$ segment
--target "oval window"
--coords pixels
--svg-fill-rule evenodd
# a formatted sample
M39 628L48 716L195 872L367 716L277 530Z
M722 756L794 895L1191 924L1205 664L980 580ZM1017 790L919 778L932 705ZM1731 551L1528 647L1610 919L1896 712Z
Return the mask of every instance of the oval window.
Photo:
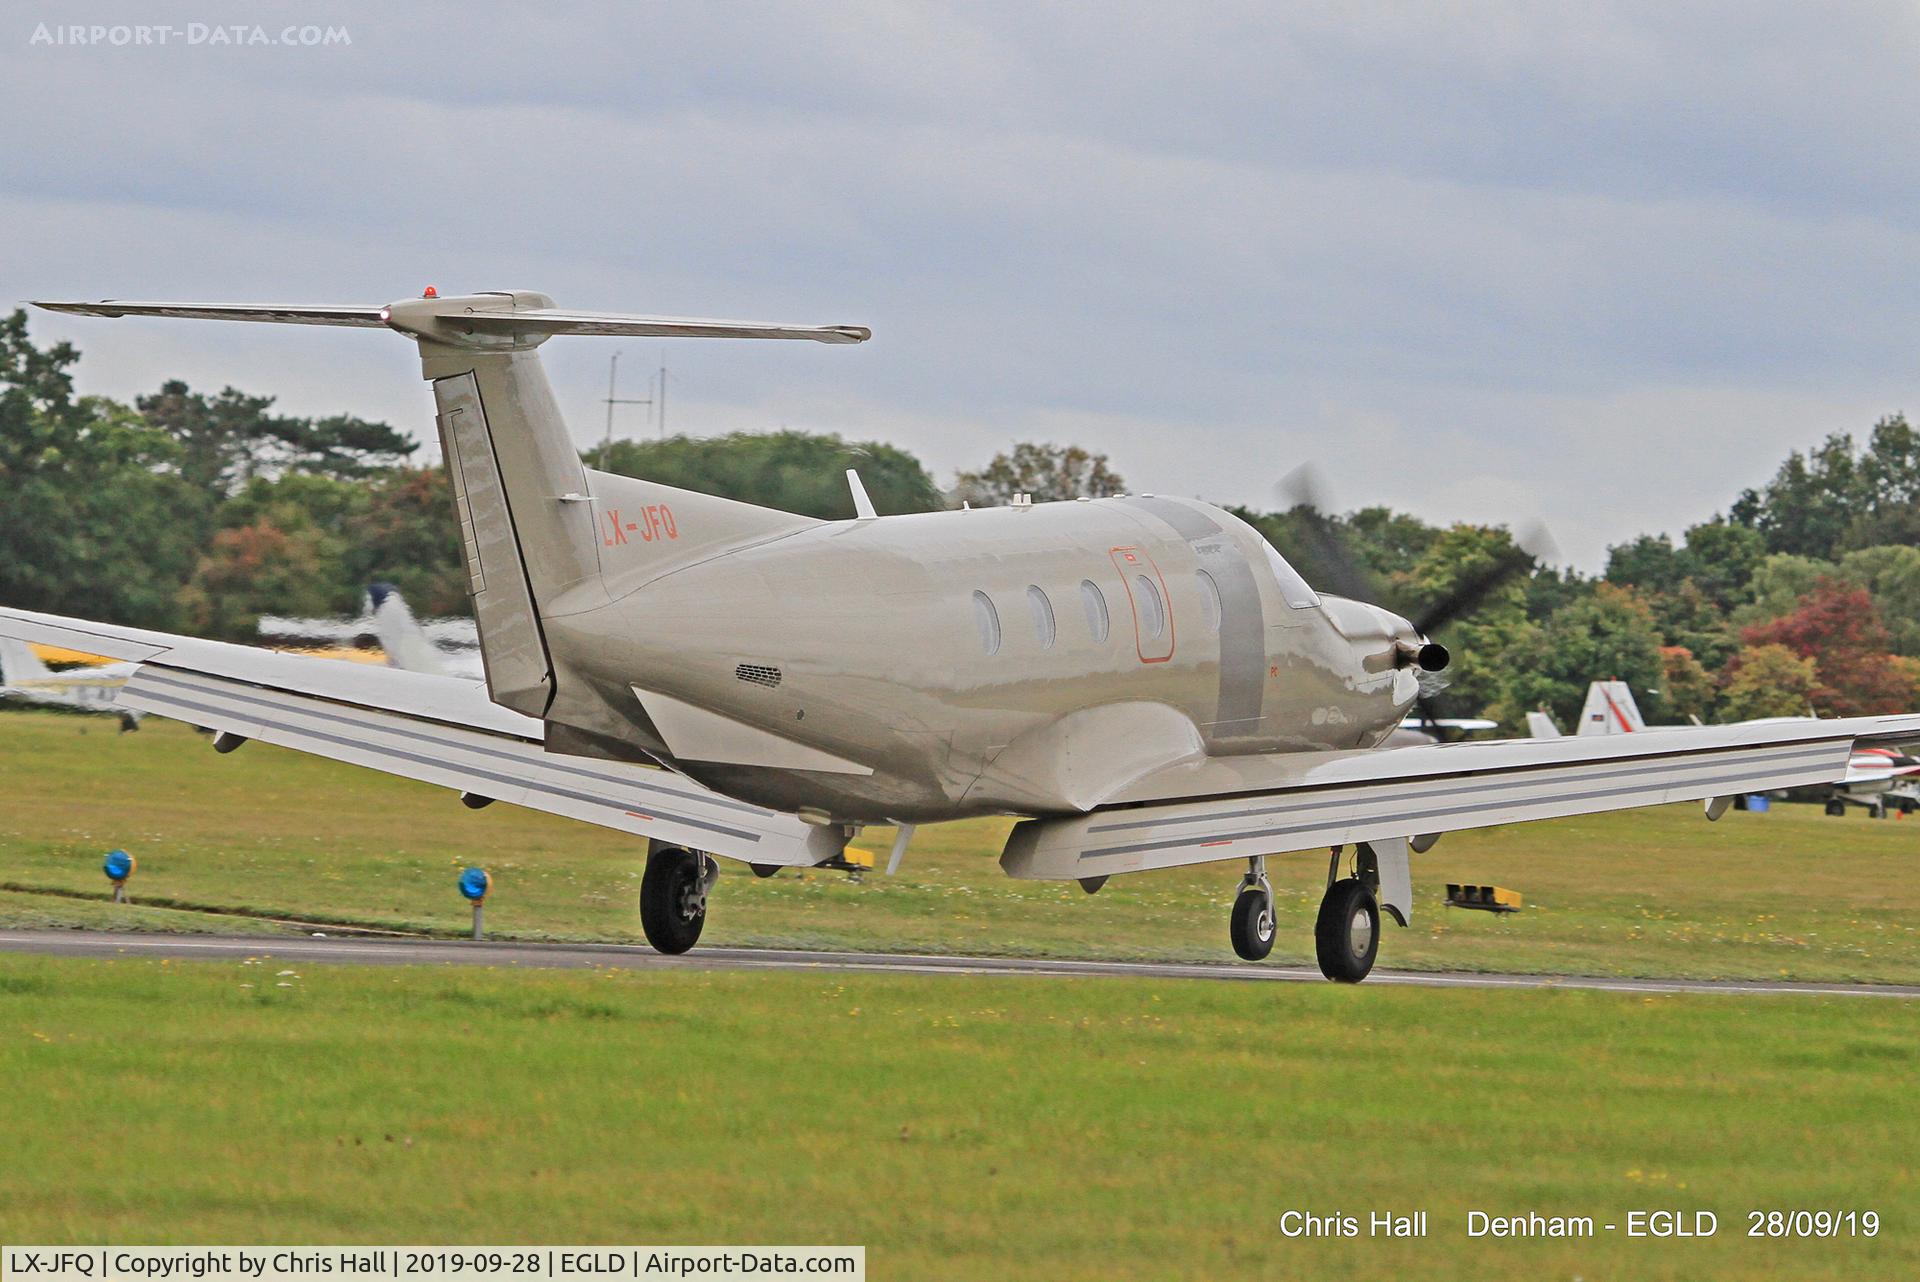
M973 598L976 621L983 650L989 656L997 653L1001 644L1001 627L997 610L989 596L982 591L974 591Z
M1032 616L1036 639L1041 649L1052 649L1056 638L1056 624L1054 612L1050 601L1043 589L1036 585L1028 585L1027 598Z
M1218 585L1210 573L1203 569L1196 572L1199 584L1206 626L1211 633L1220 631L1222 616L1222 604Z
M1090 580L1083 580L1080 586L1087 626L1092 639L1097 644L1105 643L1109 633L1109 616L1106 601L1099 587Z
M1157 639L1163 634L1166 624L1165 608L1159 590L1152 580L1146 575L1136 575L1136 584L1139 590L1136 602L1141 627L1149 638Z

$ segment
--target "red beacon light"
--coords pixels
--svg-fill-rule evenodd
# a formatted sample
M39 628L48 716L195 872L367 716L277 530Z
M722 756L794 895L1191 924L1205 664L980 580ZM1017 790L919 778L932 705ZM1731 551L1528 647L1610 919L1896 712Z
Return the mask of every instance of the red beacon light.
M423 292L422 297L429 299L438 298L437 288L432 285L428 285Z

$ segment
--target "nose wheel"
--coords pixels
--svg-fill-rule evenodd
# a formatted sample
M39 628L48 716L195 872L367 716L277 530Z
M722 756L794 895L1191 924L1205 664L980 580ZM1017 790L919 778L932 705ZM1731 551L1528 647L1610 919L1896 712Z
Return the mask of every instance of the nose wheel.
M1230 934L1233 948L1237 955L1247 961L1263 961L1271 952L1275 935L1275 921L1272 890L1265 873L1263 856L1249 859L1249 868L1242 881L1233 905L1230 918Z
M641 920L646 940L659 952L672 955L686 953L696 944L703 930L709 891L719 875L717 861L704 853L673 847L661 847L650 852L641 887Z

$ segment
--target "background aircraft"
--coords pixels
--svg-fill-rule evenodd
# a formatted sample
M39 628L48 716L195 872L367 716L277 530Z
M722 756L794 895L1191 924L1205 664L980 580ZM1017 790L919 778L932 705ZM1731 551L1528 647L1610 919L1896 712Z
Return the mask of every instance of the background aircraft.
M1228 933L1242 957L1265 957L1274 937L1266 855L1317 848L1333 852L1315 935L1320 967L1334 980L1363 979L1376 957L1382 912L1404 926L1412 916L1410 857L1449 830L1691 799L1717 819L1737 793L1837 781L1853 751L1920 738L1920 715L1690 728L1627 735L1386 746L1415 707L1429 723L1428 686L1451 658L1429 635L1494 590L1514 567L1493 565L1416 622L1364 602L1365 576L1335 548L1329 594L1314 590L1253 528L1220 507L1154 494L881 517L852 473L856 518L826 522L585 468L553 401L536 349L554 334L604 334L864 342L867 330L568 311L529 291L442 298L432 292L384 306L48 303L67 312L389 328L417 341L453 486L486 682L331 663L83 620L0 609L0 631L139 662L124 700L215 729L228 749L252 737L456 788L470 807L506 799L646 836L641 924L657 949L683 953L700 937L721 854L762 872L834 860L862 824L897 824L896 867L916 824L983 814L1020 815L1000 862L1013 877L1072 880L1094 893L1114 874L1225 860L1244 864Z
M0 697L32 704L118 715L122 731L137 730L143 713L134 709L114 706L117 694L139 665L123 662L92 665L57 672L48 668L27 642L0 635Z
M1788 790L1798 798L1823 801L1827 815L1843 816L1848 805L1864 806L1874 818L1882 818L1890 807L1909 812L1920 807L1920 789L1914 786L1920 775L1920 758L1884 747L1861 747L1849 756L1843 777L1819 788ZM1575 735L1587 737L1627 734L1648 730L1628 683L1618 680L1592 681ZM1537 710L1528 714L1530 731L1535 738L1556 738L1561 733L1548 714ZM1767 719L1744 724L1781 724L1816 720L1812 717Z

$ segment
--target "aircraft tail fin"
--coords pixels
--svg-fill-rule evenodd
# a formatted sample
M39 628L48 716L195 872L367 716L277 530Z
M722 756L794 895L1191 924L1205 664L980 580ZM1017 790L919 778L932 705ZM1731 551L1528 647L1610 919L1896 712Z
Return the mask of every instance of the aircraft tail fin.
M375 633L391 666L402 670L442 675L447 671L444 658L418 623L400 592L388 583L374 583L368 587Z
M10 638L0 638L0 683L13 683L38 678L50 677L52 673L27 642Z
M1536 739L1553 739L1562 737L1562 733L1549 713L1543 710L1535 710L1527 713L1527 720L1530 736Z
M1645 730L1646 726L1631 690L1626 682L1617 679L1591 682L1576 734L1582 737L1633 733Z
M560 334L791 339L840 344L864 342L871 332L856 326L807 326L561 310L545 294L505 291L441 298L430 288L422 297L379 306L305 306L108 301L37 303L48 310L112 317L143 316L390 328L417 341L425 378L433 385L443 457L449 469L490 695L496 703L531 717L546 718L558 685L544 620L594 609L610 600L609 578L649 577L687 563L690 552L772 535L812 521L739 503L717 512L716 530L685 539L678 512L696 505L687 492L643 482L590 481L537 356L538 344ZM652 557L620 556L645 549Z

